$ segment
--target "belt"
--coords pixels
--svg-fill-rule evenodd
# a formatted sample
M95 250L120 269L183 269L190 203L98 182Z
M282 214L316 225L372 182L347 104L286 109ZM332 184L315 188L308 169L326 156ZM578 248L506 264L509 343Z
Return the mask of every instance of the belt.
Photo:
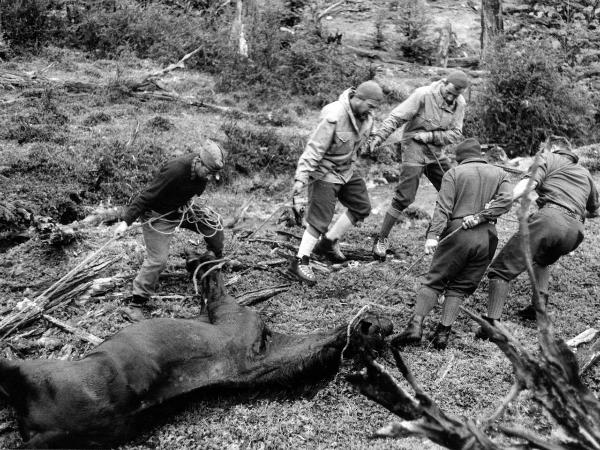
M542 208L549 208L556 209L560 211L564 214L581 222L582 223L584 223L584 219L582 216L571 211L565 207L561 205L554 203L546 202Z

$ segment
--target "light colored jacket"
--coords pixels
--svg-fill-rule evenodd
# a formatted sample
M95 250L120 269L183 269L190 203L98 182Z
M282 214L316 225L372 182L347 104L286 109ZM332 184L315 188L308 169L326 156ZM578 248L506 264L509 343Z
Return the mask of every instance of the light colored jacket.
M402 141L404 143L412 138L417 132L429 131L434 133L429 145L435 147L440 147L455 143L463 139L462 132L466 102L463 96L459 95L452 105L448 105L442 96L440 91L443 81L438 81L426 86L418 88L403 102L393 109L389 115L383 122L375 134L385 140L397 129L405 123Z
M349 181L352 176L354 163L357 158L360 147L369 138L373 125L373 118L371 114L362 122L355 117L350 106L350 95L354 89L348 89L340 95L338 100L327 105L321 110L319 123L308 141L304 151L300 157L294 179L307 183L310 178L338 184L343 184Z

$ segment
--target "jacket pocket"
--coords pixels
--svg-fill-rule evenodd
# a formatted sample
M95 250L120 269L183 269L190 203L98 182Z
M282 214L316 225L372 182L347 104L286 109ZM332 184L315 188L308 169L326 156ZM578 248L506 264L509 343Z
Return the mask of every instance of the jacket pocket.
M333 155L341 155L349 153L353 151L357 138L356 134L352 132L344 132L340 131L335 133L334 142L329 152Z

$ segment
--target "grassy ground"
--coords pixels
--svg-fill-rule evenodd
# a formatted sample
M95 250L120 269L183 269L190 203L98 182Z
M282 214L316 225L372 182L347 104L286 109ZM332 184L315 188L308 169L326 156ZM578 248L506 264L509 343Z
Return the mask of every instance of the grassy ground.
M0 191L4 197L30 200L43 213L54 213L47 205L70 193L64 186L70 182L84 207L112 200L102 189L89 195L82 192L96 176L94 161L128 140L139 122L141 128L134 147L139 156L150 151L158 159L189 151L203 136L224 140L220 127L224 117L202 110L156 101L142 102L107 90L93 95L72 96L50 87L45 90L0 91L5 106L0 117L3 129L28 133L20 144L16 134L2 134L0 157L5 168L24 163L34 167L41 143L46 145L51 157L44 160L54 172L39 167L29 170L0 172ZM139 437L121 448L390 448L407 449L438 448L422 439L372 440L368 436L394 418L387 411L353 391L342 375L315 388L273 392L209 393L161 409ZM396 227L391 236L397 255L385 263L361 262L331 274L318 274L319 282L314 288L294 283L289 291L256 306L270 327L290 334L332 327L350 319L367 301L398 308L385 310L399 330L411 314L419 274L426 272L429 259L425 259L403 278L398 277L421 255L426 223L412 220ZM419 381L445 411L474 418L489 415L512 383L511 366L494 344L473 340L473 323L462 316L458 319L449 348L444 353L425 347L408 348L404 354ZM0 264L0 304L8 311L23 299L51 284L112 236L110 227L86 230L79 241L64 249L54 249L35 239L6 251ZM599 221L587 221L585 243L554 266L551 281L551 310L559 337L569 338L590 327L598 327ZM122 257L105 275L122 277L121 284L105 295L77 301L54 314L104 339L129 324L119 313L133 277L143 260L142 234L134 230L105 251ZM247 201L252 201L239 227L252 230L268 218L277 207L288 202L291 176L254 174L211 189L202 197L227 219ZM150 62L136 61L127 65L113 61L95 61L78 54L50 49L41 57L0 64L0 70L39 71L54 63L44 75L57 79L95 80L100 84L114 84L127 77L139 77L155 69ZM184 230L176 236L171 259L154 302L156 316L193 317L198 311L180 253L198 237ZM25 358L71 358L83 355L92 347L57 329L40 323L30 329L32 334L12 342ZM373 213L360 228L350 230L345 241L347 248L371 250L371 235L378 229L393 186L372 186ZM536 348L536 329L518 319L515 311L527 304L530 290L524 276L514 283L504 315L508 328L529 348ZM177 72L164 80L173 88L219 102L243 105L243 92L216 96L211 89L212 80L201 75ZM509 409L502 423L520 425L548 436L553 426L525 392ZM278 252L266 244L249 243L227 229L226 255L242 261L253 262L280 258ZM229 286L233 294L289 281L276 267L270 271L252 270ZM136 193L132 186L142 183L152 170L149 160L146 173L138 174L139 179L110 179L111 186L119 188L123 199ZM306 109L284 133L308 133L314 125L318 112ZM430 212L436 195L432 186L424 180L416 203ZM483 313L487 288L486 280L465 306ZM501 246L517 227L512 213L498 223ZM21 443L14 425L0 436L0 447L11 448ZM275 215L257 235L279 240ZM593 368L583 379L596 393L600 386L600 368ZM74 163L72 170L65 173L52 165L53 157ZM13 412L3 404L0 420L15 425ZM189 296L186 300L166 300L159 297L174 294ZM437 309L425 324L429 330L439 313ZM41 337L54 338L54 346L42 345ZM30 136L38 127L44 134ZM301 228L287 230L300 235Z

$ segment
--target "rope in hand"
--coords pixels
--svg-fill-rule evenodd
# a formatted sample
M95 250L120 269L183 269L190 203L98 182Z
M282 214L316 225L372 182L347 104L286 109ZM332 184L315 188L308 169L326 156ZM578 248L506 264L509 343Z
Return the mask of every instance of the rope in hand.
M141 224L146 224L154 231L160 234L167 235L173 235L178 227L179 229L184 222L193 225L194 231L206 238L212 237L224 229L222 216L213 209L208 206L200 206L193 202L176 211L170 211L157 217L151 218ZM151 224L159 219L171 223L177 223L175 230L168 232L158 230ZM176 220L164 218L175 212L181 211L181 217ZM205 230L213 230L206 235L201 229L201 226Z

